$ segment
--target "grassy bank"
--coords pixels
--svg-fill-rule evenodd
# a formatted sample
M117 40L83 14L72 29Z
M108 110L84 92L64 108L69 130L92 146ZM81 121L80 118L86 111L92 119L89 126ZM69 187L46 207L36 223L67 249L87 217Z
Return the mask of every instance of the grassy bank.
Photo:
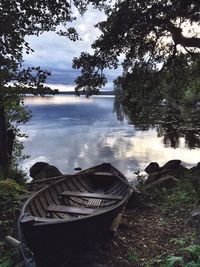
M165 267L170 267L174 266L179 267L195 267L200 266L200 247L198 244L195 228L195 223L191 216L191 212L197 202L198 190L194 188L194 181L196 178L189 170L185 170L178 175L176 175L177 183L169 184L153 187L149 190L146 190L144 184L139 186L140 190L145 194L148 200L147 207L142 208L131 212L127 210L127 226L131 228L127 233L132 242L125 244L129 247L127 253L127 259L131 266L143 266L148 267L152 266Z
M198 244L194 224L191 218L191 212L197 200L198 190L194 190L194 175L187 170L178 175L176 184L157 187L146 190L144 185L139 186L145 197L145 201L143 201L135 208L126 210L122 223L119 228L117 235L112 238L108 237L101 240L92 248L88 251L81 254L73 259L67 267L92 267L96 266L107 267L174 267L195 267L200 266L200 248ZM4 245L2 241L5 235L9 234L16 237L16 223L19 213L19 209L22 204L22 197L24 194L24 188L10 179L5 181L0 181L0 192L1 232L0 267L7 267L16 266L16 262L19 260L19 256L16 252Z

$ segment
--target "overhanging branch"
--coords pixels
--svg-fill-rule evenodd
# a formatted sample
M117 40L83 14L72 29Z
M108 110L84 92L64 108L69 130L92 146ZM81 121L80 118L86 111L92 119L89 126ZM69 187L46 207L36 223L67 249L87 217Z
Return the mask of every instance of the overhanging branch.
M194 37L187 37L183 36L182 31L182 29L175 26L171 23L169 24L168 25L168 30L171 32L173 40L175 44L179 44L183 46L183 47L187 47L200 48L200 38Z

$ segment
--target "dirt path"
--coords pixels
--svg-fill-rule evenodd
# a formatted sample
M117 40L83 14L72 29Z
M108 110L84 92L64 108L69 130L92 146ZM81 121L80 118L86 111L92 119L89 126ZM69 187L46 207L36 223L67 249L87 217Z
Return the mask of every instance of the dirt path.
M180 244L176 244L180 242L189 242L194 232L194 230L187 216L183 217L174 217L172 213L171 216L162 214L160 210L156 208L151 208L147 209L127 211L124 217L123 222L120 227L117 234L114 238L110 238L104 239L97 243L96 246L88 251L85 251L80 255L71 261L70 267L123 267L160 266L160 261L168 255L174 254L177 250Z

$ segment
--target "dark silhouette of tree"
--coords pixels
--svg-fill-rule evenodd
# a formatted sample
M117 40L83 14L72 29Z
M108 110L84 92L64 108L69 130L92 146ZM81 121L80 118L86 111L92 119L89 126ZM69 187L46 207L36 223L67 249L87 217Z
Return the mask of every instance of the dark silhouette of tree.
M84 89L87 95L94 93L107 82L103 71L106 67L108 69L115 68L122 64L123 68L123 78L132 73L133 84L137 80L137 89L134 85L131 90L139 90L145 93L153 88L158 91L164 87L166 91L170 91L171 96L178 98L182 92L182 85L185 87L199 77L199 61L200 35L198 35L198 24L200 21L200 2L197 0L164 0L160 1L154 0L147 1L139 0L119 0L114 3L109 5L109 1L95 1L98 5L104 3L102 8L107 15L107 20L99 23L96 26L100 29L102 33L98 39L92 45L94 51L91 55L85 52L81 53L80 57L74 59L74 68L81 68L82 74L76 80L77 85L76 90ZM175 92L179 92L179 88L181 90L177 97ZM185 78L189 72L188 79ZM123 59L119 58L123 54ZM193 68L191 70L191 64L193 64Z
M44 85L46 78L50 73L37 67L28 67L27 69L23 68L23 55L24 51L28 54L33 51L25 39L25 36L32 35L39 35L46 31L56 31L61 36L65 36L74 41L78 40L78 35L73 27L68 27L68 23L75 19L73 16L71 9L72 4L74 9L76 8L82 15L86 10L88 1L84 0L79 1L61 0L1 0L0 3L0 163L3 167L3 173L4 177L8 177L8 168L9 164L8 159L8 137L7 126L8 124L5 112L5 97L16 94L18 95L26 93L41 94L41 95L52 91ZM59 31L57 26L61 26Z

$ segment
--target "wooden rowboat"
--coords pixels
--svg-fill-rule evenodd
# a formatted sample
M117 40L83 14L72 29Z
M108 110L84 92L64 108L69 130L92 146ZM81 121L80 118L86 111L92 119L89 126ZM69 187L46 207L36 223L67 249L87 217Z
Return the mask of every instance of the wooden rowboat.
M111 165L107 163L102 164L80 172L73 175L67 175L55 182L39 191L26 201L21 211L20 221L21 229L28 247L33 253L37 267L58 267L79 247L88 241L107 231L115 218L126 204L128 199L131 195L132 189L128 183L124 175Z

